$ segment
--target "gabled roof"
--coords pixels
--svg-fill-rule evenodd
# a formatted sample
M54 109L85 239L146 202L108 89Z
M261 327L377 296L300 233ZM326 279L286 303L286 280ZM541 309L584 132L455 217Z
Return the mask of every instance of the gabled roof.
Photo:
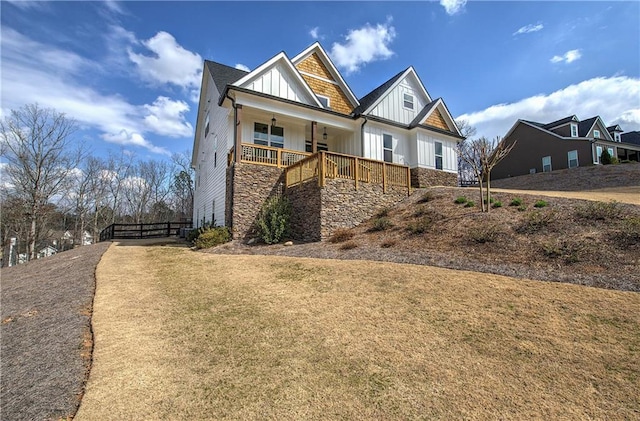
M431 97L426 90L422 82L412 66L409 67L389 80L366 96L360 100L361 105L358 109L358 111L354 110L355 115L368 113L384 98L387 93L391 91L404 79L409 75L413 75L416 79L421 90L427 101L431 101ZM362 101L374 92L376 94L366 100L370 104L366 107L362 107Z
M449 126L453 126L454 130L448 130L452 133L459 137L464 138L460 132L455 122L442 98L437 98L426 105L409 125L410 129L418 126L426 128L433 129L433 127L421 123L436 110L439 109L443 110L446 118L445 122L449 119Z
M620 126L616 124L617 125L610 126L606 128L608 132L612 133L615 132L623 132L623 131Z
M316 95L283 51L279 53L252 71L246 74L240 79L232 83L234 86L243 87L243 85L257 77L273 65L279 62L283 63L284 66L290 70L294 77L303 89L319 108L323 108L323 107Z
M205 60L205 66L209 71L217 88L219 93L222 93L227 85L231 84L239 80L249 73L249 72L208 60Z
M295 66L314 53L318 55L329 71L338 82L348 98L356 108L359 104L358 100L342 77L342 76L333 63L328 55L319 42L316 42L297 55L291 60Z
M621 142L625 143L629 143L633 144L640 145L640 131L630 131L632 132L627 132L622 134L621 137Z
M434 109L436 105L441 99L442 98L437 98L439 99L434 100L427 104L425 106L410 124L409 126L412 128L420 124L420 122L424 120L429 113Z
M573 121L574 122L579 122L579 121L575 115L572 115L550 123L545 124L540 127L542 127L546 129L552 129L559 126L564 125ZM539 125L539 123L535 123L533 124Z
M363 113L382 97L383 94L393 85L397 82L400 78L408 69L405 69L394 76L379 86L363 97L359 101L360 105L354 110L354 115L358 115Z
M594 125L597 119L597 117L593 117L586 120L581 121L578 125L578 135L581 137L586 137L588 133Z

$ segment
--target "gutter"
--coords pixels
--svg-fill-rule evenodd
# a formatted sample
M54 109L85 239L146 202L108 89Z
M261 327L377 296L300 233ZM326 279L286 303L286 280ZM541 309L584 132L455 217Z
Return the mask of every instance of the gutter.
M364 137L364 127L368 121L368 117L363 115L362 117L364 120L362 124L361 125L361 149L361 157L365 158L364 157L364 143L365 145Z
M233 212L234 192L235 166L235 161L231 168L231 174L226 176L231 176L230 190L229 195L230 199L229 208L229 213L228 218L229 224L228 228L233 238ZM225 91L224 96L220 102L224 101L224 97L228 98L231 102L234 110L234 124L233 131L234 149L236 140L238 123L237 120L237 108L235 99L229 96L228 89L228 85ZM240 153L240 151L234 151L234 155Z

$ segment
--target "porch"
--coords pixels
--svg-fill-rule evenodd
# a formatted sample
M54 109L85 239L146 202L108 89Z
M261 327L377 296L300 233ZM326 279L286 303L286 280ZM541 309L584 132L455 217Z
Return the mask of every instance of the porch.
M242 143L239 162L280 168L284 169L284 185L288 188L316 179L319 187L325 187L327 179L335 179L352 180L357 191L360 183L369 183L381 185L385 194L390 186L406 188L407 194L411 194L411 169L407 166L363 158L334 152L322 151L311 153L261 145ZM227 163L231 164L234 160L234 150L232 149Z

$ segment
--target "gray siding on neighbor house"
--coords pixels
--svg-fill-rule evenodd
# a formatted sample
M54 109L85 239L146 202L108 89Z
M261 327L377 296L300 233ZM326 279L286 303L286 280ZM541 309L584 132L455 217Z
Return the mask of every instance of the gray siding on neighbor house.
M509 144L516 140L516 145L509 155L500 162L493 170L491 174L491 179L499 179L529 174L531 169L535 168L536 172L542 172L542 157L551 156L552 170L568 169L568 152L574 150L578 151L579 166L593 165L591 150L591 142L587 140L572 140L562 139L534 128L524 123L519 123L512 133L503 140Z
M567 137L571 137L571 126L570 124L566 124L566 125L556 128L550 130L556 133L561 136Z

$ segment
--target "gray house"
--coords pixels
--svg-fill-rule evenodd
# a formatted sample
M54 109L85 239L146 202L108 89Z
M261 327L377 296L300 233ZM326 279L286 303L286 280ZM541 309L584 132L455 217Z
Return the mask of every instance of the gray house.
M518 120L505 136L502 142L517 143L509 155L492 170L492 179L499 179L540 172L547 172L555 170L600 164L601 153L606 149L612 157L622 160L640 161L640 144L627 142L627 138L619 125L606 126L601 118L597 116L581 121L574 115L549 123L542 123L525 120Z

